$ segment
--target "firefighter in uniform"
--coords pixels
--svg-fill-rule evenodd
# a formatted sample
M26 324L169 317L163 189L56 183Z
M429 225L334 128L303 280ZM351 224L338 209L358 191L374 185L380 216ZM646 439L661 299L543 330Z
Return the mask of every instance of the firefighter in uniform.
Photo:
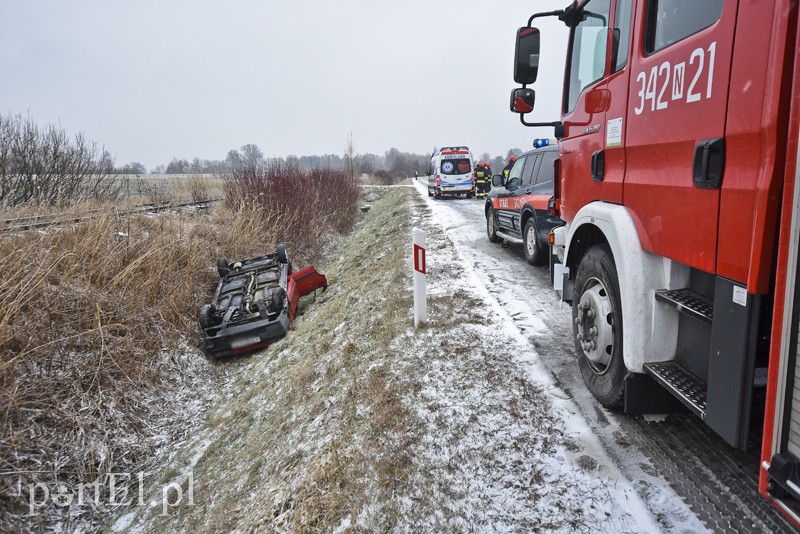
M504 181L507 180L511 170L513 166L517 159L516 155L511 155L508 160L508 163L504 168L502 172L504 180Z
M488 163L482 162L477 165L475 170L476 186L476 197L486 197L488 194L491 187L491 170Z

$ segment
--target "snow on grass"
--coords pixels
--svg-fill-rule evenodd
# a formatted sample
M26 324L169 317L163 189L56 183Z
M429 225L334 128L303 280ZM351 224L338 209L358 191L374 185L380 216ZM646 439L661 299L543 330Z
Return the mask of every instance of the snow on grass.
M550 324L559 321L570 321L569 307L559 302L553 305L554 294L551 290L539 295L540 285L527 286L529 278L518 269L520 264L527 270L533 270L521 261L499 261L482 251L501 247L489 244L484 230L473 221L469 223L461 213L478 212L483 221L483 202L473 208L468 204L429 201L427 205L432 211L431 220L452 230L437 231L447 240L452 240L452 245L439 248L455 250L466 284L492 308L492 315L500 318L504 334L514 340L520 349L513 356L523 373L546 392L554 412L562 418L566 453L556 456L554 470L564 467L562 457L597 476L608 489L606 507L590 511L591 524L612 531L644 528L688 532L705 531L704 527L663 478L649 467L649 461L640 451L632 449L616 425L605 420L605 433L613 433L616 447L609 448L607 435L602 444L594 430L584 418L569 394L559 389L549 372L540 361L532 345L554 348L553 343L540 341L554 335L541 319L555 313L556 317L549 317ZM636 523L631 524L627 516L620 517L613 511L623 503ZM419 194L424 197L426 189L415 183Z
M428 242L429 326L415 338L404 338L395 351L413 355L399 373L422 385L407 399L426 428L414 449L413 490L406 496L400 516L412 527L427 530L476 530L510 531L543 529L568 532L585 529L614 532L652 531L660 529L643 506L636 493L609 460L585 423L578 417L563 392L557 392L548 372L538 364L534 350L513 324L510 314L491 297L467 260L459 256L447 234L460 231L459 220L450 217L448 232L420 205L416 224L425 228ZM528 322L534 331L547 328L533 316Z
M319 266L331 285L297 322L297 330L272 347L238 363L237 374L224 398L208 414L206 424L165 467L159 479L163 484L193 475L195 504L176 507L163 516L158 508L122 512L115 526L133 532L200 531L352 532L357 531L468 531L647 532L661 530L630 483L620 474L564 392L558 389L525 336L547 328L537 316L522 318L530 330L523 336L506 310L491 296L447 234L459 231L459 220L450 220L446 231L411 188L370 188L365 194L372 207L350 236L333 247L329 264ZM412 329L410 233L412 223L428 231L429 325Z

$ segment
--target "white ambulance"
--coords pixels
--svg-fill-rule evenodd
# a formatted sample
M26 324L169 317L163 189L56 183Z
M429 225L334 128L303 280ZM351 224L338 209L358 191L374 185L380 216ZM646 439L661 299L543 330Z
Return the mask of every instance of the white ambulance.
M468 198L472 198L475 193L475 186L473 162L472 154L467 147L463 146L444 147L433 153L430 164L428 175L428 195L438 199L448 195L464 195Z

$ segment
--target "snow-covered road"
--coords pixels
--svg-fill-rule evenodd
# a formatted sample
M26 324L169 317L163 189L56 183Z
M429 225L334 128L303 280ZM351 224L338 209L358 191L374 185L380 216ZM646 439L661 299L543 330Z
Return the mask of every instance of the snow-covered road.
M419 183L414 183L432 214L429 232L440 230L452 242L463 273L471 282L476 295L490 303L506 325L503 334L516 337L524 349L517 358L520 370L533 382L548 392L555 410L562 419L567 436L574 442L578 453L562 459L565 474L576 469L571 460L596 466L592 471L598 486L587 487L586 499L596 498L592 490L602 486L610 498L604 510L608 518L596 525L600 531L648 532L659 529L681 532L695 532L707 530L703 524L657 471L646 455L629 443L615 416L598 405L583 386L574 358L569 306L559 302L551 288L548 269L528 266L520 245L502 246L488 242L484 226L483 201L459 199L436 201L427 197L424 187ZM429 251L429 261L433 261L435 251Z
M757 494L758 458L759 442L752 442L748 451L733 450L692 415L633 417L608 411L601 407L585 387L576 362L572 338L571 309L559 301L552 287L547 267L531 267L526 263L521 245L502 245L489 243L486 232L483 200L458 198L435 200L427 196L424 183L416 180L415 185L421 200L431 211L434 224L441 228L454 247L464 269L474 274L478 291L495 303L499 314L507 318L508 325L531 350L519 355L523 366L534 380L544 378L553 382L548 394L563 403L554 402L573 429L591 434L597 443L603 458L597 460L611 463L621 476L620 486L633 488L640 505L661 528L668 531L791 532L793 528ZM619 494L616 505L633 511L629 493Z

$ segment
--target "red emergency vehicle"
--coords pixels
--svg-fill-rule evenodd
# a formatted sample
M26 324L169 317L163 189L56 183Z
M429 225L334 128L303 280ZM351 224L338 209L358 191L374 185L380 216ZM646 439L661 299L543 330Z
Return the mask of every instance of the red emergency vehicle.
M517 35L514 81L523 85L511 93L511 107L527 126L553 125L559 142L555 210L568 223L550 234L551 245L562 263L555 268L555 286L572 306L574 338L580 369L588 388L602 404L632 413L661 412L682 404L735 447L745 448L751 416L764 414L760 492L800 527L800 362L797 358L800 326L800 286L796 283L800 266L800 178L797 167L800 126L800 55L798 51L798 1L692 0L580 0L562 10L533 15ZM537 79L541 32L531 24L542 16L556 16L570 28L560 122L530 123L523 116L534 109L535 92L527 86Z

